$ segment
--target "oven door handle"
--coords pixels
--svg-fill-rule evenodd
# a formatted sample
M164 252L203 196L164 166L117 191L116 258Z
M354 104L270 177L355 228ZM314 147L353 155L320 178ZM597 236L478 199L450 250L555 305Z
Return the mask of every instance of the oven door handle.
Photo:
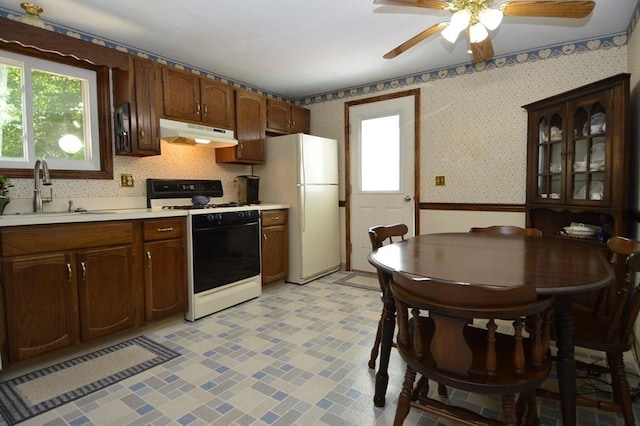
M219 225L199 227L193 229L194 233L214 231L225 230L246 226L254 226L259 225L259 221L254 221L256 222L240 223L225 225Z

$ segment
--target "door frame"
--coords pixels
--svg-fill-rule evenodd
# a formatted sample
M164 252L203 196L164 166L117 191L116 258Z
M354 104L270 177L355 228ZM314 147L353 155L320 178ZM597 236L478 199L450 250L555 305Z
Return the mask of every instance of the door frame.
M420 156L421 136L420 89L409 90L376 96L368 98L345 102L344 106L345 138L345 232L346 271L351 271L351 255L352 251L351 234L351 197L352 191L351 178L350 137L351 133L350 128L350 120L349 107L354 106L410 96L414 96L414 131L415 135L414 152L414 160L415 164L414 171L414 213L415 233L417 236L420 232L419 210L420 198L420 167L421 161Z

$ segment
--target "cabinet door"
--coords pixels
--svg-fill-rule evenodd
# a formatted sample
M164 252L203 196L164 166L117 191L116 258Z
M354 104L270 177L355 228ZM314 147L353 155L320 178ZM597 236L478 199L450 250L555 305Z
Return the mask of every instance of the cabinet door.
M166 117L196 121L201 121L200 89L200 78L193 74L163 66L162 72L163 113Z
M607 117L613 114L607 109L610 104L610 90L570 104L572 134L570 138L569 150L568 198L570 204L605 206L610 204L611 194L609 172L611 164L612 138L609 136L613 130L611 124L607 122Z
M533 178L529 180L529 195L534 197L533 202L563 203L565 197L564 188L565 184L564 173L567 167L566 156L565 128L566 122L564 117L565 111L561 108L555 107L536 112L530 116L530 125L533 130L532 139L536 142L530 145L529 157L535 159L530 165L529 171Z
M310 134L310 110L305 108L293 105L291 108L291 124L290 133L301 133Z
M82 341L107 335L135 325L135 302L133 280L133 251L131 246L116 246L118 247L90 249L79 252L77 256L80 321Z
M290 132L291 116L290 117L291 105L285 102L273 99L267 99L267 130L270 131L284 134L288 134Z
M262 255L262 280L263 284L269 283L281 279L286 278L288 271L288 250L287 225L278 225L263 228Z
M137 141L134 141L134 155L160 155L160 146L159 123L156 108L158 84L157 83L157 71L156 64L150 61L141 59L135 59L134 64L135 93L136 105Z
M55 254L16 258L2 261L9 362L14 362L56 349L75 344L78 339L78 331L77 290L73 265L73 256L68 253L57 253Z
M186 294L187 290L185 244L183 239L175 239L152 242L148 242L144 244L145 256L145 315L147 320L153 320L165 317L172 314L184 311L186 306Z
M216 162L223 163L227 162L245 164L261 164L265 162L266 115L266 97L243 90L238 89L235 93L236 113L236 137L238 140L238 145L234 147L216 149Z
M231 86L203 77L200 81L201 92L200 97L202 106L201 107L202 122L211 126L234 130L235 128L235 106L233 89Z

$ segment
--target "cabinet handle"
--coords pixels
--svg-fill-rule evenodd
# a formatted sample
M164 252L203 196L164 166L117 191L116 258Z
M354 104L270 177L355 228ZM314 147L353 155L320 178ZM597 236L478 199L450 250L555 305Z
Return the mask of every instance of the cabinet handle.
M67 263L66 265L68 269L68 281L71 282L72 280L72 267L70 263Z
M173 231L173 227L166 227L162 228L157 228L157 232L169 232Z
M203 104L203 115L206 116L208 112L208 109L206 104Z
M196 109L198 114L202 113L201 112L200 102L199 104L199 102L196 102Z
M141 141L142 140L146 139L145 138L145 133L144 129L140 129L139 133Z
M150 251L148 251L146 252L147 260L147 267L151 268L152 257Z
M273 221L281 219L278 217L280 216L274 216L272 217L271 218L272 222Z
M266 242L267 238L267 234L265 233L263 233L263 238Z
M83 281L86 280L86 267L85 262L81 262L82 275L82 279Z

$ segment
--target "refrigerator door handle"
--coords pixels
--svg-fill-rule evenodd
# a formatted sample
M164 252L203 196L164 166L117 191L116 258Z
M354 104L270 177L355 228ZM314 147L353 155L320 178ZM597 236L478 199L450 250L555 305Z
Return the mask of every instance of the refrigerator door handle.
M299 215L300 227L303 232L306 230L306 216L305 212L306 200L306 193L304 185L298 185L298 207Z

